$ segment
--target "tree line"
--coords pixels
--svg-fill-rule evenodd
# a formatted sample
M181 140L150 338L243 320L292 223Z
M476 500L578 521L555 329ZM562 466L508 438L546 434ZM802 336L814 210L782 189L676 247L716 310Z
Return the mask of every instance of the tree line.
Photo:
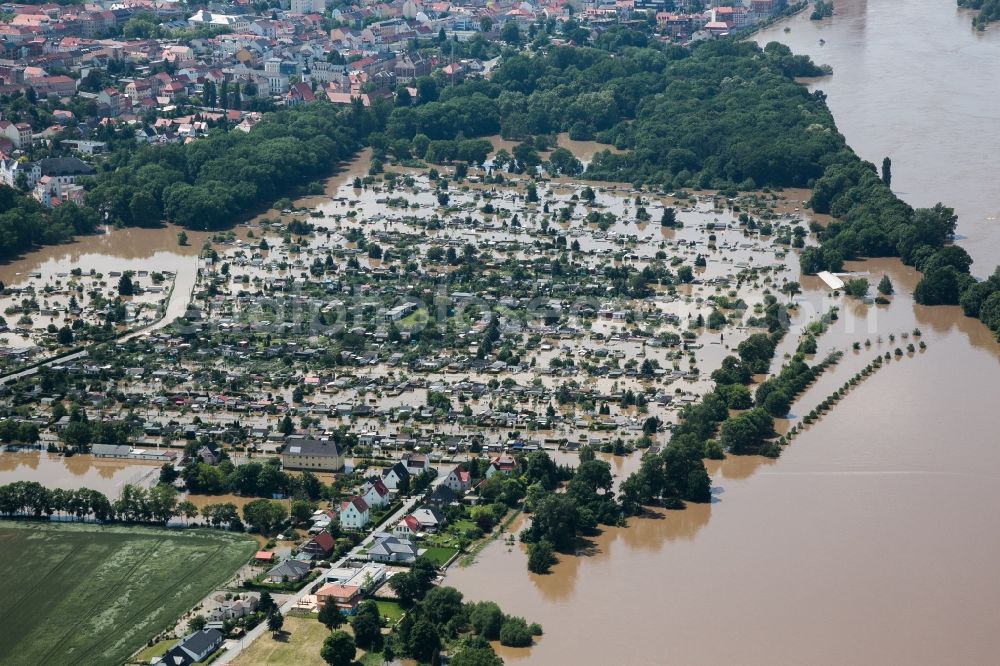
M142 487L129 484L124 485L119 498L113 501L101 492L86 488L69 490L58 488L50 489L37 482L29 481L18 481L0 486L0 515L7 517L28 517L35 518L66 517L80 520L91 519L101 522L119 522L164 524L177 515L183 515L194 507L188 502L178 502L176 489L160 484L149 490Z
M207 504L200 509L188 500L179 501L178 491L170 485L161 482L149 489L131 484L124 485L118 498L111 500L104 493L88 488L71 489L48 488L37 482L29 481L17 481L0 487L0 516L11 518L56 518L97 521L103 523L122 522L120 523L164 525L177 516L190 521L201 515L206 525L243 532L246 526L265 535L271 533L288 519L289 511L283 503L274 500L258 499L247 503L240 512L233 503ZM311 514L315 505L302 500L292 504L292 515L298 521Z

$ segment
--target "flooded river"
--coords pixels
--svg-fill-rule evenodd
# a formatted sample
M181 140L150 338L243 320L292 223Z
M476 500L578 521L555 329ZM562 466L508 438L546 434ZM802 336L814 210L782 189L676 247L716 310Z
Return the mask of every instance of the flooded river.
M630 521L628 528L605 530L583 557L564 557L549 576L528 575L523 550L495 541L472 567L452 569L447 580L473 599L494 599L506 610L542 623L546 634L532 650L503 650L507 663L556 664L756 664L995 663L995 637L1000 629L1000 580L994 570L1000 554L1000 416L1000 348L983 326L962 316L958 308L915 306L910 295L918 276L895 260L850 264L874 282L887 273L898 290L889 307L831 298L815 279L804 278L799 324L837 304L841 319L820 340L820 354L834 347L845 351L844 359L793 405L793 416L805 414L877 354L923 340L928 349L901 356L849 394L834 410L792 442L778 461L736 457L711 466L716 502ZM848 141L864 158L879 163L885 154L893 158L894 190L916 206L945 201L960 213L961 244L975 257L981 275L1000 262L1000 230L995 227L1000 194L983 184L980 174L995 172L995 63L1000 56L1000 35L972 33L968 15L941 0L840 1L833 19L817 26L804 14L758 37L761 42L778 39L834 68L836 74L819 82ZM867 340L873 345L854 353L850 344Z
M898 292L885 307L830 296L816 279L803 278L796 327L838 305L841 318L819 341L821 355L834 348L845 352L844 358L797 401L791 417L803 415L874 357L923 340L927 350L905 353L847 395L834 410L797 437L778 460L734 457L711 465L715 502L629 521L628 527L605 530L580 557L564 557L549 576L528 575L523 551L498 540L482 551L475 566L452 569L447 579L472 599L494 599L507 611L541 623L546 633L531 650L502 650L509 664L891 664L995 663L995 637L1000 631L1000 581L994 569L1000 554L1000 420L1000 348L983 326L962 316L958 308L915 306L910 297L918 276L895 260L850 264L873 282L888 273ZM973 33L969 17L948 0L838 0L835 18L816 25L801 15L758 36L761 42L778 39L834 68L835 74L812 85L826 91L840 129L863 158L879 163L885 154L893 157L893 189L915 206L942 201L958 210L963 243L983 275L1000 262L1000 194L982 179L995 171L1000 139L995 126L1000 35ZM83 239L78 244L45 250L3 270L41 271L37 257L74 251L97 239ZM47 463L45 453L0 471L23 479ZM143 247L138 257L148 264L156 251L179 252L171 231L169 237ZM614 471L621 478L637 466L638 458L614 458ZM62 469L33 473L57 485ZM336 182L364 173L356 162ZM108 248L105 257L126 256Z
M979 33L971 27L972 12L958 9L952 0L837 0L833 18L818 22L809 21L809 10L758 34L755 39L762 45L774 40L787 44L795 53L808 54L818 63L832 66L834 74L811 83L810 88L823 90L841 132L861 157L880 166L885 155L892 159L892 187L896 193L914 206L928 206L940 201L957 209L962 244L976 262L972 272L981 276L991 273L1000 258L1000 198L994 188L984 184L983 175L995 172L1000 145L996 124L1000 77L995 65L1000 55L1000 26Z

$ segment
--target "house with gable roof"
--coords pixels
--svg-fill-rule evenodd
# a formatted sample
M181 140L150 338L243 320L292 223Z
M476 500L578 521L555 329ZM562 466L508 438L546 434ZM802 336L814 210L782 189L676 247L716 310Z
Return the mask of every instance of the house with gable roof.
M183 639L156 661L153 662L154 666L188 666L204 660L221 646L225 637L218 629L204 629L189 635Z
M469 471L460 466L451 470L442 483L457 494L465 493L471 486L471 475Z
M394 491L398 489L400 482L404 479L408 479L411 475L405 466L401 463L396 463L390 468L382 470L382 479L387 488Z
M365 482L361 489L361 496L370 507L377 508L382 507L388 504L390 500L391 492L381 478L373 477Z
M338 512L338 517L342 527L346 529L362 529L369 521L369 506L362 497L355 496L341 503Z

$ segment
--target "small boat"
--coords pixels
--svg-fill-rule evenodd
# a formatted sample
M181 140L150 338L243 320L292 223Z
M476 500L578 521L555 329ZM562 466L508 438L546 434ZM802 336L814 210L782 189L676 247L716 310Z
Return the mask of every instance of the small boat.
M825 39L822 39L822 37L819 41L819 45L822 46L826 44Z

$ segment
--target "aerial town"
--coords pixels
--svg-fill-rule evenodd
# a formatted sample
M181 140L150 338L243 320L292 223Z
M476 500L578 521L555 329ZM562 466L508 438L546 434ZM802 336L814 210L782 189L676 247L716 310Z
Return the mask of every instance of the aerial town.
M814 454L853 422L871 424L872 383L893 400L934 362L936 350L961 345L995 356L1000 328L1000 274L976 270L951 207L912 208L894 192L892 159L872 164L848 147L817 84L834 70L784 45L794 26L819 50L843 10L823 0L458 2L289 0L217 3L129 0L0 5L0 562L7 588L0 596L0 664L236 664L356 664L652 663L670 648L643 624L669 612L652 601L641 617L584 611L656 586L656 600L679 585L671 567L715 514L719 531L758 477L824 474L786 457ZM604 625L645 635L628 646L591 644ZM829 476L857 471L837 459Z

